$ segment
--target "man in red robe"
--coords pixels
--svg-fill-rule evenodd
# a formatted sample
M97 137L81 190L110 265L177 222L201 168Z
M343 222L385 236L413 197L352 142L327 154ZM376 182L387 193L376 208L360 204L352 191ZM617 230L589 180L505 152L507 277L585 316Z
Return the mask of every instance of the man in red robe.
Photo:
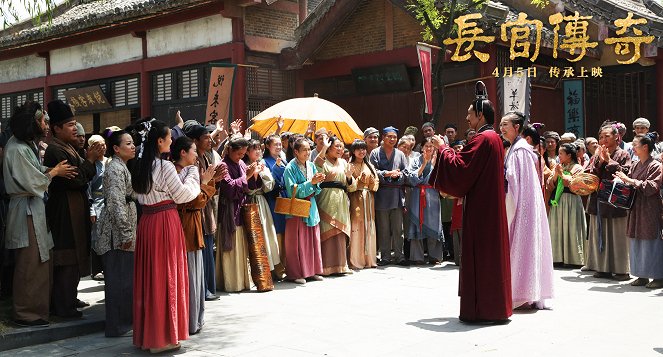
M460 284L459 293L461 300L459 320L469 323L507 323L512 311L511 278L509 241L505 203L504 166L504 151L502 141L492 126L494 122L494 110L491 102L485 99L477 99L468 107L467 122L477 133L460 152L456 152L444 143L440 136L436 136L433 141L439 150L437 161L429 183L437 189L456 197L464 197L465 213L463 217L462 256L460 271Z

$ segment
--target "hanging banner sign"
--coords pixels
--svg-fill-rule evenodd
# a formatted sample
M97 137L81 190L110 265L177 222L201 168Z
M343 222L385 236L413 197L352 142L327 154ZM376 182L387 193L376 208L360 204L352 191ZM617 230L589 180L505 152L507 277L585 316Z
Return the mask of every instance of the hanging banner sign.
M520 112L529 118L531 98L531 85L530 78L522 73L507 77L503 77L502 80L501 92L502 108L502 116L509 112Z
M572 80L563 80L563 91L565 123L565 132L569 132L574 133L578 137L584 137L584 125L585 121L584 112L584 91L583 80L574 79Z
M215 125L218 120L222 119L227 126L232 120L231 106L235 68L234 66L225 66L223 67L212 67L211 70L205 124L207 125L211 124Z
M417 52L422 76L423 88L425 103L425 114L432 114L433 110L432 103L432 61L431 48L429 47L418 44L417 47Z

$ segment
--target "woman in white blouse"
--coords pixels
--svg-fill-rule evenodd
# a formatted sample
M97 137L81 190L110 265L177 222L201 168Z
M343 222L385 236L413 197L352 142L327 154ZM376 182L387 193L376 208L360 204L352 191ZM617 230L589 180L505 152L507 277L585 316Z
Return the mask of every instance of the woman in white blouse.
M134 345L143 349L149 349L153 353L179 349L179 341L188 339L188 285L187 266L184 237L181 222L176 210L177 204L192 201L200 192L200 183L198 169L194 166L187 166L181 170L188 173L178 175L173 163L161 159L161 155L169 152L172 140L170 130L165 123L154 119L136 124L136 130L140 136L141 142L138 151L138 159L132 170L132 186L142 207L142 214L138 224L135 254L134 309Z

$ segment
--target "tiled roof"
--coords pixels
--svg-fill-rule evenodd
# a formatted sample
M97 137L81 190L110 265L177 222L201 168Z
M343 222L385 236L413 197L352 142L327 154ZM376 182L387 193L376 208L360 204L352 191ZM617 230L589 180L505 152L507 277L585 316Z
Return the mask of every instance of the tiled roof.
M624 18L631 12L634 14L634 18L644 18L648 20L647 24L643 26L639 24L638 28L642 30L647 34L657 37L658 46L663 46L663 14L658 14L653 11L658 11L660 4L660 0L653 0L659 4L654 4L649 0L571 0L565 3L567 7L584 15L592 15L594 21L603 21L605 24L614 29L615 27L613 22L617 19Z
M37 26L33 26L29 23L25 23L0 31L0 49L25 45L42 40L61 37L106 25L118 24L158 14L164 11L188 7L211 2L210 0L85 0L71 0L69 4L60 5L54 12L54 16L51 23L45 22Z

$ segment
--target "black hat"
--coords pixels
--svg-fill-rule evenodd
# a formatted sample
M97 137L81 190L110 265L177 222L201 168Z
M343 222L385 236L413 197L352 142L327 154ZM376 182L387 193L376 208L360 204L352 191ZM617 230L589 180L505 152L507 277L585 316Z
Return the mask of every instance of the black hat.
M47 108L48 113L50 120L50 124L57 125L73 120L74 116L73 112L70 106L61 100L55 100L48 103Z

